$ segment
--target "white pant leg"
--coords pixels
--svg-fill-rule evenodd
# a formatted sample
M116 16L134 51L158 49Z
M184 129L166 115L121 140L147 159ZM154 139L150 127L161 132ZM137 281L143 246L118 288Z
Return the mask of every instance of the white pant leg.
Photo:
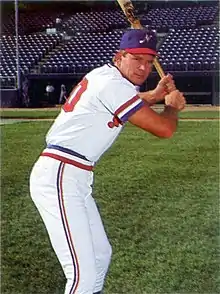
M38 161L35 165L32 171L30 181L30 188L31 196L42 218L47 229L52 246L59 260L67 279L65 294L92 294L95 286L96 276L96 265L91 232L90 225L85 203L85 198L91 194L92 172L85 171L70 165L62 163L51 158L45 157L40 157Z
M97 273L95 286L94 290L94 293L97 292L101 291L103 288L105 279L111 259L112 249L107 237L101 218L94 199L91 195L86 200L86 207L89 218L90 226L92 234L93 245L95 254L96 266L96 273Z

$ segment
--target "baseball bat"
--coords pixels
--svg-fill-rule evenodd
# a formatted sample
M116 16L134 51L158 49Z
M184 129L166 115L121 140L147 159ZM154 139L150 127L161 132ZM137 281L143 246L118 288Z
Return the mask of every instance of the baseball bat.
M131 0L117 0L117 1L125 15L127 19L130 23L133 28L136 29L142 29L143 27L140 22L140 21L137 17L134 12L134 7ZM155 57L154 62L155 63L153 63L160 77L161 78L165 76L165 74L157 58L158 57Z

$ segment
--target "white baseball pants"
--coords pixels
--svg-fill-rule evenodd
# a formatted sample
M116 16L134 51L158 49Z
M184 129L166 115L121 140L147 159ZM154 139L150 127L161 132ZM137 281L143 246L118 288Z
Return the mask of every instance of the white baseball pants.
M42 218L48 232L51 243L61 265L67 280L65 290L65 294L90 294L101 291L103 287L106 274L110 263L111 255L111 247L107 237L96 205L92 195L93 172L85 170L49 157L41 156L35 164L31 173L30 180L30 189L31 197L35 204Z

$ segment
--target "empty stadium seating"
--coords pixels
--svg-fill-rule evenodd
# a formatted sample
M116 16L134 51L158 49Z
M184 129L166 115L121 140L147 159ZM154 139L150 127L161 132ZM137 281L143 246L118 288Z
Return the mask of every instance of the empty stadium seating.
M65 16L62 11L52 12L48 11L42 12L34 12L20 15L19 22L19 64L21 74L25 75L30 74L31 70L35 68L39 74L52 74L85 73L96 66L101 65L111 60L118 47L121 36L124 30L128 27L128 23L124 15L120 9L110 9L102 11L74 12L65 13ZM162 42L159 48L160 60L163 66L166 71L178 71L183 72L204 70L209 71L218 69L219 57L219 28L214 23L218 15L218 5L195 5L197 4L186 7L168 7L144 9L141 14L139 10L141 20L144 25L150 25L159 32L165 33ZM15 84L15 78L17 70L17 61L14 22L14 14L9 14L2 26L1 47L1 67L2 86L6 85L10 86ZM58 16L62 19L60 27L62 34L49 35L45 34L46 28L55 26L55 21ZM64 35L71 35L69 42L64 40Z
M206 27L202 27L179 30L171 30L159 49L160 59L165 70L170 71L189 71L214 70L218 68L219 52L218 46L219 42L219 32L217 26L210 26ZM54 52L54 54L50 56L41 68L42 73L75 73L83 71L87 71L93 68L111 60L118 47L123 30L113 30L115 31L100 33L79 33L58 51Z
M171 29L167 37L164 42L159 49L159 53L161 62L165 70L174 71L190 71L213 70L217 70L219 61L219 29L215 26L210 26L206 27L200 27L180 30L180 29L177 30Z
M19 35L26 35L45 31L47 29L45 28L53 27L55 26L56 18L61 17L59 18L63 18L64 16L62 12L46 11L41 12L37 11L32 11L28 13L20 12L18 18L19 16L19 24L18 28L19 32ZM3 15L2 30L2 34L5 35L14 35L15 33L15 14L13 13L8 13L5 15ZM68 17L68 13L67 16L65 17Z
M33 67L38 64L41 59L46 56L46 55L50 50L54 49L56 45L58 45L61 39L61 36L57 35L34 34L30 35L19 36L19 64L20 70L22 74L28 74ZM1 39L1 75L6 77L11 76L15 76L17 69L16 41L15 36L3 35Z
M123 28L129 25L123 13L119 10L108 10L106 11L95 11L83 13L81 12L77 13L70 17L67 21L62 24L62 28L65 30L72 31L72 33L81 32L100 32L112 29L116 29Z
M200 5L198 6L183 7L171 8L162 8L152 9L146 14L141 17L142 24L149 24L155 29L159 32L168 32L170 28L176 29L193 28L199 25L203 24L207 25L213 23L218 14L218 5L212 6L206 6Z
M115 30L110 32L100 32L98 33L92 32L88 34L84 33L79 33L74 37L65 45L58 51L54 52L54 54L50 56L42 67L42 72L50 72L55 73L62 72L74 72L88 70L94 67L94 66L98 66L110 61L117 49L119 44L120 38L123 32L122 30Z

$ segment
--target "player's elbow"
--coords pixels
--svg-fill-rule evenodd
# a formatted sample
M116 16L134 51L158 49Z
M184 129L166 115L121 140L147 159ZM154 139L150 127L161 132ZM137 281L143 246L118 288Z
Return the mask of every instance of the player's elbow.
M168 129L164 131L162 135L161 137L160 135L161 138L168 139L172 137L174 133L175 132L169 129Z
M162 138L167 139L171 138L174 134L176 130L176 125L171 124L167 124L166 126L165 124L161 130L160 134L158 134L158 137Z
M129 120L132 124L137 126L142 129L160 138L171 138L176 130L177 125L177 121L173 119L169 119L162 116L152 110L148 107L143 107L135 113L131 116L130 116Z
M171 138L174 134L176 130L176 126L175 124L165 123L163 124L157 125L157 127L150 129L152 130L147 129L149 130L146 129L146 131L149 131L154 135L160 138L168 139Z

